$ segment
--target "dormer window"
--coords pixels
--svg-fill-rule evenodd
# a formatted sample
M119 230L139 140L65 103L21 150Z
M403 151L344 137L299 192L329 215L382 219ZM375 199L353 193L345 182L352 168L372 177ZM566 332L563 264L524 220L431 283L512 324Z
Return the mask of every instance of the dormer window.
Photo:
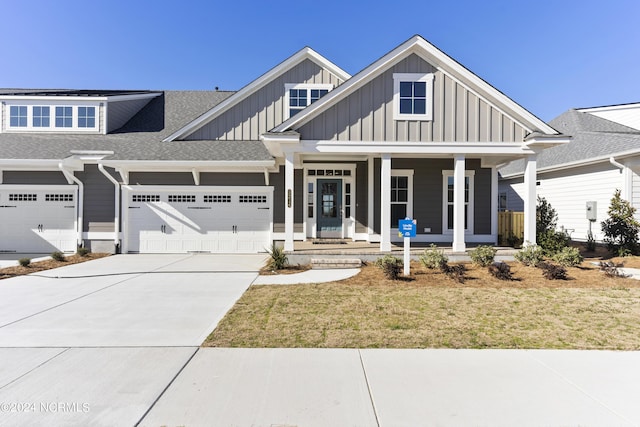
M285 119L293 116L325 95L331 90L333 89L333 85L327 84L285 84L285 104L286 108L285 113Z
M428 121L432 120L433 90L433 86L434 74L430 73L426 74L412 73L393 73L394 85L394 120L411 120Z
M67 132L71 131L94 132L99 130L98 115L99 111L97 105L42 105L40 101L28 101L21 105L7 105L4 120L5 125L3 131L32 132Z
M32 127L43 127L47 128L50 127L50 106L34 106L33 109Z
M78 107L78 128L95 128L95 107Z
M60 128L69 128L73 126L73 108L68 106L55 106L55 127Z
M10 127L27 127L27 106L10 106Z

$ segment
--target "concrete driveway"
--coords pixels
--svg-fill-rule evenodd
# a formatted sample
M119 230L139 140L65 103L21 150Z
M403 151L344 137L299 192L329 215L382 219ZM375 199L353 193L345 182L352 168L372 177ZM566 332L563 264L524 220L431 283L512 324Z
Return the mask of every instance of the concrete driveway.
M257 276L257 271L266 259L264 255L198 255L119 255L30 275L0 281L0 421L0 425L135 425L193 356L201 343Z

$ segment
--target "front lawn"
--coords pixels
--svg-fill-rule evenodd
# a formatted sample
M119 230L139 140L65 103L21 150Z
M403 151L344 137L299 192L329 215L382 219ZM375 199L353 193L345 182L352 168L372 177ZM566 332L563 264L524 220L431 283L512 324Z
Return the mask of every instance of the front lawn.
M640 280L607 277L588 261L578 267L569 269L569 280L545 280L540 269L510 263L516 280L507 282L494 279L485 269L467 264L467 280L461 284L436 271L427 270L417 263L412 263L412 276L407 280L392 281L385 279L380 270L371 265L363 267L359 275L341 282L310 285L278 286L252 286L225 317L203 345L215 347L307 347L330 348L536 348L640 350ZM625 259L628 267L640 265L640 258Z

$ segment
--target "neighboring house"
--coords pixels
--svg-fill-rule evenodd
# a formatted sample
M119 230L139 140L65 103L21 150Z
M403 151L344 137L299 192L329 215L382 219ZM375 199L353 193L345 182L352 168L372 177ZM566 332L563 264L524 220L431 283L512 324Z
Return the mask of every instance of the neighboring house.
M573 138L570 143L543 151L538 157L537 190L538 195L545 198L558 213L558 228L566 229L574 240L586 240L590 226L595 240L603 240L600 223L606 219L610 201L616 189L620 189L624 199L630 201L636 209L640 207L640 104L628 104L594 108L572 109L551 121L548 125ZM524 184L523 177L524 164L520 159L499 169L501 177L499 188L501 209L523 211Z
M535 240L535 152L569 140L429 43L416 35L352 77L309 48L304 48L237 92L1 90L0 163L0 251L34 252L71 251L80 243L94 250L119 250L126 252L260 252L274 241L282 241L286 250L294 250L294 241L323 238L379 242L381 251L388 251L397 237L397 220L408 216L417 220L418 234L414 241L451 243L455 251L464 251L468 242L497 242L498 165L519 158L527 158L526 234Z

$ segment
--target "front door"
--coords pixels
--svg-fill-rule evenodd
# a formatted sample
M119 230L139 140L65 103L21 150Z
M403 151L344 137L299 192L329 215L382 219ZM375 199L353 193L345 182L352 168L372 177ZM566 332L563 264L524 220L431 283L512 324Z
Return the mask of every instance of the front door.
M318 191L317 192L317 237L322 238L342 238L342 179L318 179L317 184Z

